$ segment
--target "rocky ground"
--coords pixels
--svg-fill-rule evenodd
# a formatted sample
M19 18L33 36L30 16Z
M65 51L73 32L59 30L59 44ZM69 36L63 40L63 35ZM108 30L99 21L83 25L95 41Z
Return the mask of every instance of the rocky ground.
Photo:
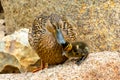
M42 70L35 73L27 72L16 74L0 74L0 80L120 80L120 54L119 52L115 52L103 51L105 52L91 53L90 54L88 57L81 65L77 66L75 63L75 61L71 61L69 60L63 64L61 64L56 66L50 67L52 68ZM2 52L7 52L11 54L10 51L12 51L12 55L14 55L19 61L25 67L29 70L28 68L32 69L31 68L28 64L35 63L36 60L38 60L38 57L34 55L31 54L33 54L33 50L32 52L31 49L25 47L25 45L28 45L27 39L27 35L28 29L22 29L18 31L11 35L9 35L5 37L4 34L4 26L5 28L4 24L3 26L4 20L0 20L1 25L0 28L0 37L3 42L0 42L0 46L2 46L7 47L4 49L0 47L0 50L4 51ZM14 48L16 49L10 49L9 50L10 46L14 46ZM9 60L5 63L9 64L9 62L11 63L9 59L6 60ZM25 39L22 39L19 37L23 36L23 34ZM13 62L12 60L13 64L12 66L16 66L14 64L14 60ZM3 43L6 44L8 45L3 45ZM15 59L16 58L12 59L15 60ZM17 43L20 42L22 43ZM24 56L24 61L23 59ZM18 63L17 65L19 65ZM14 45L13 44L14 42Z
M102 52L90 53L88 57L81 65L77 66L75 63L75 61L71 61L69 60L62 64L56 66L50 67L52 68L42 70L35 73L27 72L15 74L0 74L0 80L119 80L120 78L120 53L118 52L113 52L106 51ZM10 43L9 45L6 45L8 47L4 49L0 48L1 51L3 49L3 51L3 52L7 52L11 51L8 46L15 45L14 48L17 48L12 50L12 53L22 64L24 66L27 68L29 67L31 69L29 66L29 64L34 63L38 58L37 56L33 55L32 56L33 52L29 50L32 50L28 48L25 48L24 50L24 46L29 44L28 43L27 40L25 40L27 37L27 35L28 29L22 29L18 31L11 35L6 36L6 37L4 36L4 25L1 26L1 33L3 33L3 34L0 34L3 41L2 44L4 41L7 41L7 44ZM20 38L23 34L25 39L24 40ZM4 22L4 20L1 20L1 24L5 23ZM1 44L1 42L0 41L0 46L5 46ZM18 44L17 42L23 42ZM10 60L8 58L8 64ZM14 43L13 41L12 43L10 42L14 40ZM22 57L24 57L24 61L23 59ZM22 54L19 54L20 53ZM14 64L13 65L14 67ZM6 42L5 43L6 44Z
M74 65L74 61L67 61L66 63L52 67L51 68L42 70L35 73L29 73L13 74L1 74L0 76L0 80L120 80L120 53L116 52L112 52L104 51L105 52L91 53L88 57L82 64L78 66L75 63Z
M120 9L119 0L91 0L93 1L87 0L83 1L75 0L67 1L61 0L59 3L57 0L49 1L40 1L42 0L34 1L25 1L13 0L5 1L5 0L0 0L0 2L3 1L2 2L3 7L0 3L0 73L3 71L14 72L17 70L19 72L20 68L24 69L25 70L21 73L15 74L14 73L8 74L0 74L0 79L1 80L120 80L120 43L119 45L120 39L120 26L119 28L120 22L120 16L119 18ZM28 42L27 41L27 37L28 29L23 28L25 27L31 27L33 19L40 13L45 12L43 11L50 13L54 12L60 14L66 14L69 20L69 17L78 25L80 34L80 39L83 40L81 39L88 41L92 51L89 55L87 59L80 65L79 66L75 64L75 61L71 61L69 60L62 64L50 67L50 68L39 71L35 73L27 72L24 71L31 71L38 66L30 66L30 65L35 63L36 61L40 59L30 47ZM10 65L8 69L4 68L9 64ZM6 24L7 23L5 27L4 15L5 15ZM4 12L2 8L2 7L4 8L5 12L5 14L2 13ZM4 36L7 34L11 34L12 35ZM21 30L17 31L20 28L22 28Z

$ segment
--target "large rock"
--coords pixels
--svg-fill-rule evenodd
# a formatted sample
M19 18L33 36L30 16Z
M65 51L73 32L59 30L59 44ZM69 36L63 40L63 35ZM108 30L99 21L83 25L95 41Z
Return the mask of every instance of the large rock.
M36 15L37 17L39 14L40 13L46 12L48 14L53 13L57 13L61 15L65 15L75 23L78 25L79 31L78 35L79 34L78 38L88 43L90 47L91 51L91 52L95 52L107 50L112 51L120 51L120 10L120 1L118 0L58 0L34 0L36 1L30 0L1 0L4 9L5 15L5 19L7 27L6 28L6 32L9 34L23 27L24 27L28 28L32 26L32 23Z
M19 69L22 68L20 69L22 69L21 73L22 72L27 71L32 71L41 65L39 61L39 63L35 63L40 59L39 57L33 49L29 46L28 39L28 31L30 30L26 29L22 29L18 31L17 31L13 34L3 37L0 41L0 71L1 73L5 73L16 72L12 70L13 69L14 69L15 67L17 72L19 71L20 72L17 68ZM6 66L7 65L9 66ZM11 70L13 71L10 71Z
M0 79L3 80L1 79L8 80L120 80L120 53L116 52L112 52L104 51L106 52L92 53L88 56L88 57L82 64L78 66L75 63L74 65L74 61L69 61L62 65L59 65L53 68L47 69L34 73L13 74L9 74L5 75L5 74L0 75Z
M5 35L5 29L4 20L2 19L0 19L0 39L2 39Z
M3 8L1 4L1 0L0 2L0 13L1 13L5 12L3 10Z
M0 74L3 73L1 74L6 73L19 73L24 71L22 67L22 66L17 59L18 58L14 58L16 57L12 55L7 53L1 52L0 53Z
M1 4L1 0L0 1L0 19L3 19L4 17L4 13L3 8Z

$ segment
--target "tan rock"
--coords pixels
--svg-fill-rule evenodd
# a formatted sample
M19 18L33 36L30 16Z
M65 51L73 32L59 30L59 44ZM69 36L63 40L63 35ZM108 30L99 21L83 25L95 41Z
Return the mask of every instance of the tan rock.
M69 16L68 20L70 19L75 23L78 25L79 31L79 39L88 43L92 52L97 52L106 50L113 51L120 51L120 26L120 16L119 18L120 10L120 1L118 0L69 0L59 0L61 1L55 0L38 0L34 1L30 0L24 1L26 0L1 0L3 8L4 8L6 25L7 25L6 30L7 33L9 34L19 29L24 27L28 28L32 26L32 23L35 18L35 16L38 16L40 12L41 13L45 12L49 14L53 13L57 13L61 15L66 15L68 18Z
M0 39L4 37L5 33L5 25L2 25L6 22L2 19L0 19Z
M4 13L0 13L0 19L4 19Z
M36 61L40 59L33 49L29 46L28 39L28 29L22 29L18 31L13 34L6 36L3 38L2 39L0 42L0 52L10 53L8 54L12 55L18 60L19 64L21 64L23 69L25 70L23 71L31 71L40 66L40 64L36 66L37 65L31 66L31 65L36 63Z
M3 38L5 34L4 31L0 31L0 38Z
M22 66L21 65L17 59L15 58L16 57L12 55L7 53L1 52L0 53L0 73L16 73L23 72Z
M1 0L0 1L0 19L3 19L4 17L4 13L3 8L1 4Z
M5 22L4 19L0 19L0 23L2 26Z

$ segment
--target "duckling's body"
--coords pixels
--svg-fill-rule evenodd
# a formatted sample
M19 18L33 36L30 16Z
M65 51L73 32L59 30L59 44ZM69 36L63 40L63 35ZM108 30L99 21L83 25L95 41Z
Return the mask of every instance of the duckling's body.
M49 65L58 64L65 62L68 58L67 57L62 55L63 51L63 50L62 46L58 43L55 35L55 26L53 25L58 24L60 26L64 36L65 36L65 39L71 42L73 40L69 38L72 36L70 35L74 35L75 37L74 32L72 32L72 30L75 31L72 29L70 29L73 27L65 21L62 21L61 17L55 14L51 14L50 16L42 15L39 16L34 20L32 29L29 32L29 42L33 49L37 52L41 59L42 59L43 63L48 63ZM70 28L67 27L72 27ZM73 39L73 36L72 37Z
M83 42L74 42L70 44L72 45L71 50L68 51L63 53L63 55L64 55L70 59L75 59L73 58L78 59L76 63L78 65L80 65L87 57L89 53L89 48L87 44Z

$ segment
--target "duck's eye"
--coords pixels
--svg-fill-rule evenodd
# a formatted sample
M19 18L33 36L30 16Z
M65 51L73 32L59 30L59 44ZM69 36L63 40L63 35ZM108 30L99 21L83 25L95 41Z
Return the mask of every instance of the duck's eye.
M80 54L76 52L76 55L78 55Z

